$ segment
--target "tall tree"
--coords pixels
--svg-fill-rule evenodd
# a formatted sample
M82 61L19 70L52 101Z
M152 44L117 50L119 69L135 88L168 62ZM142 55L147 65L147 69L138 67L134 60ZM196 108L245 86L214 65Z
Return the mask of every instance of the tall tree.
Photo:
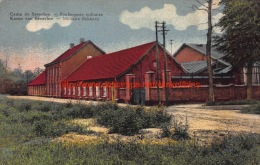
M207 25L208 23L207 40L206 48L207 64L208 75L209 89L209 96L208 101L212 102L215 101L214 92L213 75L213 71L211 63L212 61L211 55L212 37L213 26L212 23L212 10L213 0L205 0L206 3L203 4L200 0L197 0L195 1L203 6L203 8L199 8L195 5L192 6L196 8L199 10L205 10L203 11L207 12L208 20Z
M215 45L219 51L225 54L225 59L231 63L234 68L246 67L247 73L247 99L250 100L252 99L252 69L255 62L260 60L259 52L260 42L260 20L259 16L260 10L260 0L224 0L222 2L225 6L223 12L224 16L219 20L218 26L223 30L223 34L215 37L214 39Z

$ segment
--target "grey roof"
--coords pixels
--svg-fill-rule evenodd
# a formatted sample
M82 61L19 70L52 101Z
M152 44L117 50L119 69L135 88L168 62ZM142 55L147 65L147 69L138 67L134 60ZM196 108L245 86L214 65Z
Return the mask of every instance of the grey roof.
M194 44L188 43L190 44L185 44L192 48L200 52L205 55L206 55L206 44ZM215 59L219 59L223 57L224 55L224 54L217 51L215 47L212 47L211 50L211 56Z
M199 72L207 68L207 61L192 61L194 62L189 62L181 63L181 65L185 70L186 72L190 73L190 74Z
M203 71L207 69L207 61L192 61L194 62L189 62L181 63L182 69L183 67L185 71L190 74L195 74ZM232 66L230 65L225 65L225 67L217 69L214 71L214 75L217 74L225 74L232 70ZM213 65L215 65L216 64L215 60L212 64ZM218 61L221 62L223 61Z
M214 73L214 75L221 74L225 74L232 70L232 66L229 66L225 68L216 72L214 71L213 75Z
M260 62L255 62L253 66L258 67L260 67Z

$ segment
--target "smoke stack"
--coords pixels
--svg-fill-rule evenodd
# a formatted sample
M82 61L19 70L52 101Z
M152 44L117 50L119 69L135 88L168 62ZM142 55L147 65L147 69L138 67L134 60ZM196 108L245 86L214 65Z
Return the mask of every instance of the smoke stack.
M73 48L74 47L74 43L70 43L70 48Z
M85 39L84 38L80 38L80 43L86 42L85 41Z

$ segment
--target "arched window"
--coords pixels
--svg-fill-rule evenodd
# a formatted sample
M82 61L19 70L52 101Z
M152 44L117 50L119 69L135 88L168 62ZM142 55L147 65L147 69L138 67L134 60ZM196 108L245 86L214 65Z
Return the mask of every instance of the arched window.
M104 87L101 89L103 89L102 94L103 92L103 97L107 97L107 87L106 86L102 86Z
M74 85L73 90L73 95L77 94L76 93L76 89Z
M67 91L66 92L66 87L64 87L64 95L68 94L66 93Z
M87 92L87 91L86 87L83 87L83 96L86 96Z
M78 87L78 96L81 96L81 89L82 88Z
M98 86L96 86L96 97L99 97L100 95L100 87Z
M91 85L89 88L89 96L93 96L93 87Z

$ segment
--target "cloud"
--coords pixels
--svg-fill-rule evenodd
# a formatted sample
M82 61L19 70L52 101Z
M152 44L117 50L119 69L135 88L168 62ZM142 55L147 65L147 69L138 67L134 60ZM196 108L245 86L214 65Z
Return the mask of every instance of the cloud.
M63 18L59 17L54 17L53 20L30 20L28 24L26 25L26 29L31 32L35 32L39 31L43 29L48 30L52 28L55 23L59 24L62 27L66 27L71 25L72 21L73 20L63 20ZM45 17L39 17L40 19L43 18L47 18Z
M191 26L197 26L198 31L199 30L203 30L207 29L207 12L203 10L197 10L184 16L179 15L178 16L176 7L172 4L165 4L163 8L154 10L149 9L151 8L145 7L143 8L139 11L134 12L130 12L127 10L122 11L120 15L120 22L124 24L129 26L132 29L136 29L147 28L153 30L155 30L155 21L166 21L166 23L171 25L177 30L183 31L184 30ZM219 14L215 16L214 15L212 20L213 24L217 23L220 18L221 18L221 14ZM215 9L219 7L219 4L220 0L214 0L213 3L213 8ZM206 7L202 6L198 8L200 9L204 9ZM207 6L206 2L204 5Z

